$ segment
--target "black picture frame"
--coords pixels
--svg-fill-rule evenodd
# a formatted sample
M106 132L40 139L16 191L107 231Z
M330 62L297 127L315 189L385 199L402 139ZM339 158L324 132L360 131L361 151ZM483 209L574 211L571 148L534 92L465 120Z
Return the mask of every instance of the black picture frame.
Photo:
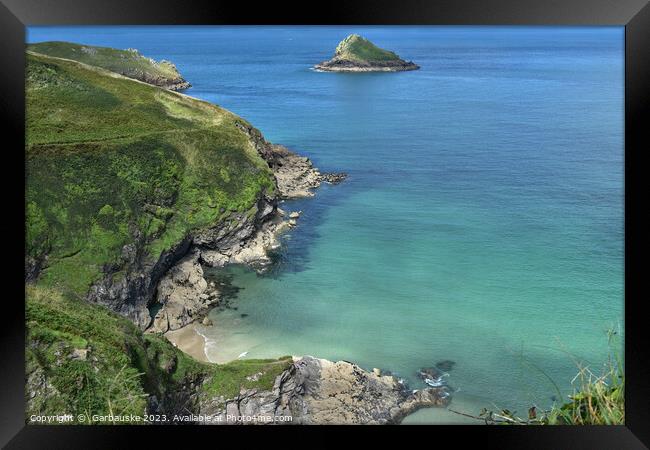
M24 110L25 26L33 25L132 24L413 24L449 25L625 25L625 320L626 426L590 427L482 427L478 426L394 427L356 427L355 430L380 436L388 431L402 433L424 432L426 441L440 446L442 436L458 440L469 438L477 439L481 446L503 448L635 449L650 446L650 357L644 336L643 291L640 286L641 232L647 230L647 206L642 203L642 155L649 147L645 131L649 105L650 66L649 62L650 6L646 0L502 0L482 1L464 0L429 2L421 0L380 1L360 0L322 4L268 2L264 3L232 2L202 0L181 3L170 0L151 0L132 2L125 0L66 0L62 1L0 0L0 20L2 60L0 105L5 133L3 191L11 209L4 222L6 241L15 245L4 253L9 255L5 278L14 289L4 292L3 310L0 397L0 444L9 448L129 448L134 435L146 438L151 446L159 436L170 446L168 427L97 427L25 425L24 374L24 291L24 275L19 272L24 256L24 247L16 236L24 236L24 202L16 187L22 178L19 167L24 163ZM213 427L174 427L175 434L189 435L193 444L198 445L197 437L222 440L225 432L239 432L275 440L289 428L291 435L325 431L322 427L226 427L219 427L218 435Z

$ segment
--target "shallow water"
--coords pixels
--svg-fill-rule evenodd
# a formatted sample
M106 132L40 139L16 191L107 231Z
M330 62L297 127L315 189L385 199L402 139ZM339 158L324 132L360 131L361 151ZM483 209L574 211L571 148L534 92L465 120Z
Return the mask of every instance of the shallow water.
M623 27L479 27L80 27L76 28L29 28L29 40L67 40L122 48L135 47L148 56L172 60L193 86L186 93L224 106L252 122L269 139L310 157L321 170L346 171L350 178L338 186L324 185L313 199L285 202L284 210L303 210L298 227L283 237L283 247L270 274L261 277L238 266L228 269L240 290L231 310L210 313L216 326L202 329L209 342L207 353L213 361L229 360L247 350L247 358L306 354L353 361L366 368L381 367L403 376L419 389L416 370L447 358L456 362L448 381L457 391L451 406L476 415L482 406L526 410L531 403L548 406L556 392L550 378L567 394L578 361L588 361L595 370L607 357L606 329L623 324ZM330 57L338 41L354 31L422 66L414 72L349 74L314 72L310 66ZM465 422L466 418L438 409L421 411L405 420L411 423Z

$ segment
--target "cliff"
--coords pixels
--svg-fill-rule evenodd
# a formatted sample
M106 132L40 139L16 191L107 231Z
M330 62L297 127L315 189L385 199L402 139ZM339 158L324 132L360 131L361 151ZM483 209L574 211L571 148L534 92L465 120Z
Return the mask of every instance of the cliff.
M243 239L276 210L276 183L272 172L245 130L249 125L241 118L217 106L129 79L98 68L72 61L29 53L27 70L26 223L26 281L67 292L103 305L129 318L143 330L151 323L149 311L159 279L189 251L196 239L207 246L206 234L225 243Z
M183 78L174 64L167 60L156 61L142 55L135 49L122 50L111 48L77 44L68 42L43 42L39 43L28 44L27 49L32 52L54 57L69 59L105 69L119 74L170 90L182 90L191 87L190 83Z
M337 45L333 59L317 64L314 68L321 71L344 72L371 72L376 71L385 72L406 71L419 69L419 66L411 62L407 62L401 59L398 55L391 51L385 50L378 47L368 40L356 34L352 34L347 37Z

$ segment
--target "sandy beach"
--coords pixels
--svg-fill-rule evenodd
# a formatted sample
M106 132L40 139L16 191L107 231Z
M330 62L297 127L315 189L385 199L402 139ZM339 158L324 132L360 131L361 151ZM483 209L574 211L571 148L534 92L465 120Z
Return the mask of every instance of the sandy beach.
M169 331L164 334L171 343L176 345L181 350L201 362L210 362L207 358L205 352L205 340L203 336L197 332L194 322L182 328L174 331Z

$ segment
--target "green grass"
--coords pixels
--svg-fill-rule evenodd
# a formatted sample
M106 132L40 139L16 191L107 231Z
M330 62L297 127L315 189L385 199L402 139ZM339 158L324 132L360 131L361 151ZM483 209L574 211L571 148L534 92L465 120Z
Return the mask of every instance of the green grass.
M379 48L368 40L356 34L352 34L339 43L336 49L336 56L353 61L360 61L375 62L395 60L399 60L399 57L393 52Z
M98 414L112 412L116 414L144 414L147 395L140 383L140 372L132 363L129 349L143 345L142 336L135 326L128 321L109 312L105 308L64 296L58 291L30 286L26 290L26 316L27 326L26 373L41 372L53 389L49 395L38 395L28 404L27 417L33 414L53 414L72 413ZM91 349L86 360L71 359L74 349Z
M580 365L579 370L574 380L575 388L573 393L570 397L570 401L560 406L554 406L547 417L548 424L597 425L623 425L625 421L625 379L623 362L618 351L612 351L605 367L600 373L595 373L587 366ZM608 335L610 346L614 340L618 345L617 333L610 331Z
M289 368L292 363L292 356L284 356L277 359L247 360L236 360L224 365L219 366L211 372L211 376L210 380L205 387L205 395L213 397L218 397L223 396L225 399L232 398L238 394L242 388L248 389L269 390L272 388L275 380L283 371ZM258 375L252 378L251 375Z
M143 80L157 78L162 81L171 82L179 80L181 76L174 65L167 61L155 61L141 55L136 50L120 50L112 48L77 44L68 42L42 42L27 45L27 50L49 56L74 60L90 65L95 66L133 78Z
M130 321L99 306L90 304L51 288L28 286L26 290L26 315L27 323L26 374L41 373L52 388L48 395L41 394L28 401L26 417L36 414L57 415L65 412L75 415L75 424L77 414L97 415L144 415L148 397L153 394L160 401L173 398L190 383L197 385L199 395L205 398L234 398L242 388L265 390L272 389L275 378L291 365L291 357L285 357L275 360L241 360L219 365L199 362L177 349L162 336L142 333ZM75 349L89 349L85 360L71 358ZM166 400L169 408L181 408L170 400Z
M119 272L123 267L122 248L139 237L145 258L154 262L161 253L180 241L193 230L213 226L230 213L250 211L263 191L272 196L275 186L271 171L255 150L249 139L235 124L244 120L217 106L70 61L28 53L27 81L26 212L26 254L37 260L48 260L37 281L40 285L70 290L84 296L91 285L109 272Z
M202 397L233 397L243 388L271 389L274 380L291 362L290 357L279 360L249 360L220 365L200 363L172 346L162 335L144 334L127 319L84 300L90 286L104 276L122 277L129 265L122 257L124 245L136 243L143 262L152 262L194 230L214 226L234 212L252 214L262 192L274 196L275 182L267 163L260 158L248 136L237 126L246 121L217 106L116 75L103 69L40 54L27 53L26 108L26 256L46 263L35 283L26 286L27 360L28 387L40 390L34 398L28 399L27 414L86 414L143 415L149 397L153 395L170 411L180 408L178 394L191 383ZM73 357L87 350L87 358Z

